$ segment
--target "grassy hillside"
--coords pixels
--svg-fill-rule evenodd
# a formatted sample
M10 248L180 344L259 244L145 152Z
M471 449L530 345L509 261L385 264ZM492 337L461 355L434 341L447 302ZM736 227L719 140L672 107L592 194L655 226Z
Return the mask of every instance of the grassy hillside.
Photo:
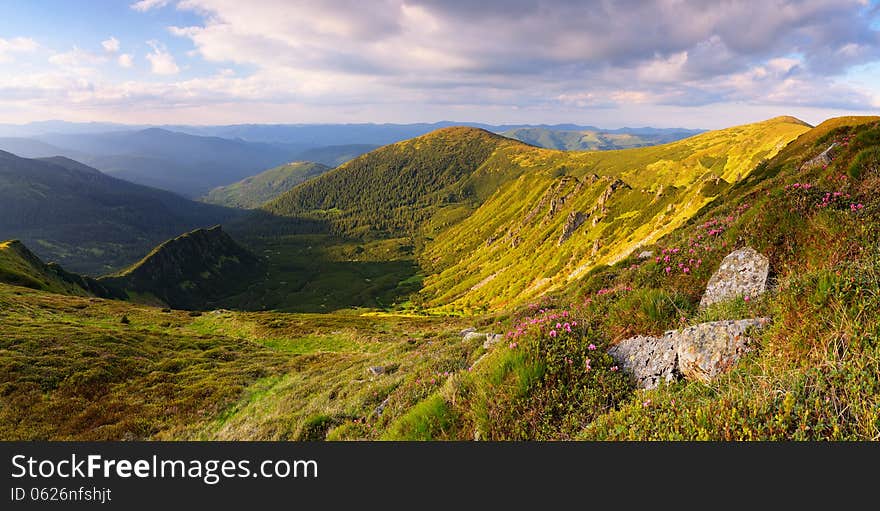
M221 207L193 202L171 193L134 184L111 177L78 162L64 158L26 159L0 151L0 239L19 239L44 260L56 261L69 270L95 275L117 270L138 260L154 246L163 240L194 228L224 222L238 215L237 211Z
M426 306L462 311L484 310L522 304L546 293L573 284L595 266L617 261L664 236L691 218L698 210L731 185L745 178L761 160L772 157L789 142L810 128L794 118L776 118L764 122L710 132L669 144L629 150L576 153L531 149L496 154L485 165L521 170L510 171L521 176L502 185L471 215L431 239L419 259L428 276L420 298Z
M81 296L93 296L93 291L102 291L102 287L96 281L68 273L59 266L46 264L30 251L24 244L17 240L0 241L0 282L49 292Z
M198 229L184 234L160 244L140 261L116 274L99 278L102 284L127 293L129 299L149 303L159 303L182 309L199 309L208 307L214 302L248 286L260 276L262 263L256 256L240 246L218 226L207 229Z
M611 150L648 146L672 142L698 134L691 130L676 131L672 130L641 134L606 132L595 130L569 130L548 128L530 127L509 130L501 132L502 135L533 145L544 148L571 151Z
M362 155L378 148L378 145L362 144L347 144L345 145L334 145L314 148L305 150L297 155L298 159L305 161L320 163L329 167L333 168L337 167Z
M435 213L416 233L427 241L423 254L443 254L436 245L444 240L450 253L427 263L452 268L462 264L463 283L449 281L448 289L469 287L444 310L467 315L431 316L401 311L349 310L326 314L233 311L185 312L0 284L0 439L417 439L421 440L600 439L812 439L875 440L880 438L880 217L880 118L840 118L811 129L793 119L784 118L707 134L665 146L577 156L504 142L463 178L473 181L493 168L505 169L493 192L461 205L475 210L473 216L440 229L437 204L416 211ZM712 382L682 381L649 391L636 390L605 350L631 334L654 334L707 321L762 316L772 321L733 370ZM738 298L700 309L698 300L724 255L741 246L751 246L770 258L772 286L766 295L748 301ZM583 227L614 235L617 245L599 245L593 265L575 277L521 303L516 297L473 316L482 307L465 303L494 286L494 295L520 296L535 267L551 279L579 266L559 263L543 246L561 249L574 240L585 246ZM401 238L341 241L333 236L294 234L270 250L298 243L299 258L317 260L325 249L336 262L412 260L418 247L400 253ZM519 228L520 244L495 255L514 253L526 243L530 258L511 262L515 271L467 285L472 256L489 266L497 259L483 236L511 226ZM594 226L588 220L563 239L559 217L588 206L603 218ZM630 211L668 212L663 222L650 223L650 235L640 235ZM468 326L505 335L487 350L481 338L458 333ZM346 280L350 267L313 289L334 285L342 294L360 285ZM807 163L835 143L830 163ZM439 289L432 281L447 274L427 275L428 291ZM652 251L652 257L639 258L633 248ZM667 203L661 187L678 199ZM461 234L469 227L476 242Z
M875 440L880 438L880 305L877 185L880 181L880 118L836 118L809 131L705 206L690 220L647 248L672 259L630 257L592 271L580 285L562 289L515 313L508 322L510 344L494 350L478 370L461 374L385 429L385 438L482 439L554 439L717 440L844 439ZM772 326L759 335L750 352L733 370L711 383L684 381L649 391L633 391L604 350L616 341L636 333L654 334L702 321L768 316ZM724 255L740 246L751 246L770 257L773 287L767 296L747 301L740 297L699 311L699 297ZM831 164L803 165L835 143L836 152ZM554 322L568 322L572 331L550 335Z
M670 232L731 184L745 177L758 162L769 157L810 127L794 118L785 117L703 134L669 144L628 150L573 153L536 148L474 128L447 128L407 141L378 149L285 193L242 222L230 225L230 231L258 253L266 253L277 277L262 283L236 306L258 303L287 310L327 310L319 307L357 305L336 300L315 304L316 295L337 293L339 282L352 281L358 296L373 287L360 285L374 276L364 274L361 266L383 260L363 254L372 244L393 245L391 260L408 263L362 303L373 305L404 304L453 313L471 313L520 304L581 277L592 267L614 261ZM294 254L306 248L318 257L306 262ZM279 290L276 281L295 283ZM339 278L323 279L315 277L332 274ZM300 303L310 303L310 307L293 308ZM276 289L285 299L265 289ZM344 247L359 246L358 252Z
M269 214L291 219L291 224L301 220L325 223L331 234L368 239L398 237L416 234L424 223L441 210L458 206L468 207L490 193L491 183L499 177L476 172L494 151L521 144L476 128L446 128L418 138L384 147L360 157L279 197L262 208ZM496 174L506 175L506 169L497 169Z
M301 183L324 173L331 168L316 162L300 161L290 163L273 168L230 185L219 187L211 190L201 201L233 208L254 209L284 193Z

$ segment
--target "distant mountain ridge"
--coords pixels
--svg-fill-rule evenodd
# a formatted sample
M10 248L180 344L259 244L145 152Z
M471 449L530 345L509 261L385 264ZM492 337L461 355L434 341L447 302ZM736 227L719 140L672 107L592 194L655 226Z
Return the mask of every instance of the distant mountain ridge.
M240 215L239 211L191 201L172 193L135 184L106 175L95 169L67 158L26 159L0 150L0 239L20 239L42 258L57 262L74 271L95 275L104 274L132 263L162 240L197 227L222 223Z
M213 189L201 200L205 202L228 207L250 209L256 208L284 193L300 183L329 171L331 167L317 163L304 161L302 162L292 162L266 171L233 184Z

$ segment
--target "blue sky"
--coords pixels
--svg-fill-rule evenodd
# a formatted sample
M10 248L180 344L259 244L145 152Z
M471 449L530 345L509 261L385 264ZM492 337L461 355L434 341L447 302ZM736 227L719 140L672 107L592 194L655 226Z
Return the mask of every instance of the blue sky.
M872 115L880 109L880 15L876 0L784 0L711 2L702 0L611 0L592 2L565 0L329 0L321 1L276 0L6 1L0 4L0 123L53 119L147 123L225 124L251 122L412 122L446 120L516 123L572 122L610 127L641 125L717 128L782 115L794 115L812 123L843 114Z

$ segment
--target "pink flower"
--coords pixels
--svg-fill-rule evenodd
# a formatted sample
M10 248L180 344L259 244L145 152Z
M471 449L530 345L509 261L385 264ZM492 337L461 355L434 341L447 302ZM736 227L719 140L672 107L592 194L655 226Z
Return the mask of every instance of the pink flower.
M615 365L610 368L612 372L614 372L618 371L619 367Z
M513 342L509 344L509 348L511 349L515 349L518 345L516 342Z
M591 343L588 347L589 350L592 351L597 349L595 345Z
M665 273L669 274L671 271L671 267L668 266L664 269Z
M574 321L570 324L573 326L577 326L577 321Z
M747 295L743 297L745 302L749 302L750 301L750 297L751 296Z
M557 334L556 330L551 330L549 333L550 337L556 337L557 335Z

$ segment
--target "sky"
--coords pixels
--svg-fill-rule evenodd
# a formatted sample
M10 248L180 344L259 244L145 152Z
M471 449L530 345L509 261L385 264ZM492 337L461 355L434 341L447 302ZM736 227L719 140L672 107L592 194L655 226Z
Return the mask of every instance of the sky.
M778 0L713 2L700 0L257 0L4 0L0 5L0 123L20 123L52 119L149 124L322 123L464 121L494 123L578 123L611 128L635 126L718 128L790 114L813 124L838 115L871 115L880 112L880 7L877 0Z

